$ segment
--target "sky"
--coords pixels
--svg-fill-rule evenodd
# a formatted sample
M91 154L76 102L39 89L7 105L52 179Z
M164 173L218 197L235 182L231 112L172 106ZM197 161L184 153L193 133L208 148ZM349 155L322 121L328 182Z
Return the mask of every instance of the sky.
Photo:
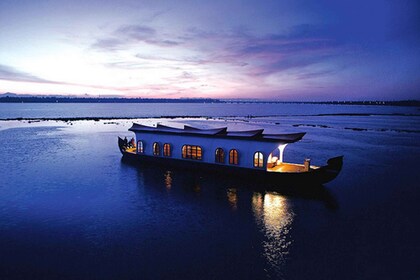
M420 0L355 0L351 1L301 0L252 1L222 0L203 1L193 0L174 1L112 0L0 0L0 92L27 94L81 95L156 98L234 98L306 101L335 100L387 100L420 99Z

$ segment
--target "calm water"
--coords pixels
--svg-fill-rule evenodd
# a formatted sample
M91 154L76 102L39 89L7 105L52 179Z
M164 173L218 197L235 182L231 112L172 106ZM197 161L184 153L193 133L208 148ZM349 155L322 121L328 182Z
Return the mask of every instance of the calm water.
M39 103L0 103L0 119L15 118L58 118L81 117L128 117L132 118L145 117L178 116L246 116L251 115L256 116L279 115L298 115L352 113L391 114L420 114L419 108L383 106L364 106L342 105L338 106L319 104L240 104L167 104L163 103L149 104L144 103L134 104L69 104Z
M316 193L292 193L264 191L264 186L175 170L139 168L122 162L116 143L116 135L130 135L127 131L131 121L93 121L29 123L0 121L0 279L416 279L420 278L419 198L420 117L390 114L418 114L414 108L310 105L258 105L246 104L242 106L204 104L198 105L163 104L135 107L136 104L103 104L61 105L48 111L50 104L13 104L13 110L1 103L0 118L31 117L79 117L92 116L125 117L153 117L163 115L207 115L212 116L287 115L255 118L189 119L157 119L137 120L146 123L159 122L176 125L184 123L207 126L224 124L234 128L263 127L272 132L309 132L301 142L287 146L285 160L299 162L310 156L315 164L323 164L328 157L344 154L344 168L338 178ZM326 113L378 113L389 115L361 116L291 116L297 112L302 115Z

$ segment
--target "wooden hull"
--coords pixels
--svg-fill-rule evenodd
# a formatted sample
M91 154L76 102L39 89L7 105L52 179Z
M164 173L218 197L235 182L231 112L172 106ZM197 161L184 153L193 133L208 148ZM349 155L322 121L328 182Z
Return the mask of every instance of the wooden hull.
M173 168L184 169L188 172L197 172L214 173L237 177L243 179L247 179L272 186L311 185L320 185L328 182L334 179L338 175L341 170L343 162L343 156L341 156L329 159L326 165L308 172L293 173L273 172L268 172L263 169L255 169L243 168L225 164L214 164L193 160L183 160L159 156L150 156L126 152L120 144L120 151L123 153L123 160L141 165L152 166L162 166L168 168ZM121 138L119 144L123 143Z

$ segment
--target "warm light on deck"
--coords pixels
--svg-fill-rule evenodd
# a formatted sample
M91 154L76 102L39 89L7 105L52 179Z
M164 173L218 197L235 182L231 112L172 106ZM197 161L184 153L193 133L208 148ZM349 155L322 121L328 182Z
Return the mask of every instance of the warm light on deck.
M278 146L279 152L279 161L282 162L283 162L283 154L284 150L287 145L288 144L282 144Z

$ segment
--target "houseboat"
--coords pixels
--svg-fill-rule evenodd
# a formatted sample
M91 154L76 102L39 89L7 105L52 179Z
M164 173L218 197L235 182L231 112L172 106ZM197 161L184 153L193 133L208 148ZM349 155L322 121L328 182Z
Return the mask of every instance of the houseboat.
M166 166L184 167L193 170L215 171L245 177L282 184L322 184L333 180L339 173L342 167L343 157L341 156L330 158L325 166L312 166L309 159L302 160L302 164L284 162L283 157L284 150L287 145L301 140L305 133L283 134L265 134L263 129L243 131L230 131L226 127L207 129L202 129L186 125L182 129L158 124L154 127L134 123L129 130L135 133L136 140L128 141L119 137L119 147L124 159L133 160L142 164L160 164Z

